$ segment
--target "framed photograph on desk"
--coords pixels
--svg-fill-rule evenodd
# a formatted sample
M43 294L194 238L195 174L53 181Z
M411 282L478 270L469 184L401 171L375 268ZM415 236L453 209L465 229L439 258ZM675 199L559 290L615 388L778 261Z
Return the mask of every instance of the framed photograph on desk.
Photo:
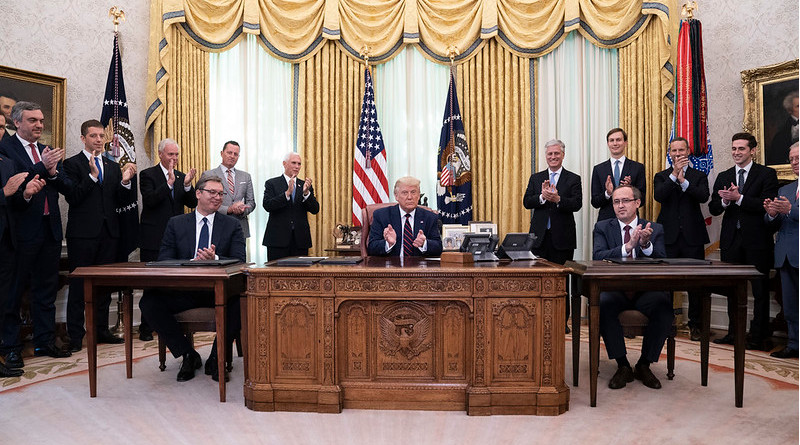
M497 229L497 225L489 221L469 221L469 231L473 233L488 233L496 235L498 234Z
M464 234L470 231L469 226L457 224L444 224L442 227L442 238L443 250L448 251L457 251L463 242Z
M4 66L0 66L0 110L6 105L12 106L19 101L34 102L41 106L45 119L44 130L38 142L55 147L64 147L65 129L66 79L58 77ZM13 132L13 122L7 118L7 127L10 123Z

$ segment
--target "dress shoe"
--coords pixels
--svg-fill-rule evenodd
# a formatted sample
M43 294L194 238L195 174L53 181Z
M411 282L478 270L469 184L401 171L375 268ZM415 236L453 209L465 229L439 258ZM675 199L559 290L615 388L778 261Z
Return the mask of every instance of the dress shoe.
M634 378L641 381L646 386L653 389L661 389L661 382L657 379L648 366L641 364L636 364L635 369L633 374Z
M791 358L798 358L798 350L789 348L790 347L785 347L784 349L777 351L771 353L770 356L776 358L784 359Z
M570 334L571 332L571 330L569 326L567 326L569 325L565 326L565 334Z
M14 369L24 368L24 363L20 353L15 351L11 351L6 355L4 359L4 363L7 368Z
M212 357L210 356L206 361L204 371L206 375L210 375L213 381L219 382L219 377L217 359L216 354ZM228 382L230 379L229 374L226 369L225 373L225 382Z
M693 341L700 341L701 339L701 332L699 328L697 327L691 327L690 330L690 340Z
M751 339L747 339L745 343L745 347L747 350L768 351L772 349L770 344L765 340Z
M114 336L108 329L104 331L98 332L97 337L97 344L105 343L108 344L119 344L124 343L124 339L119 337Z
M139 340L142 341L152 341L154 338L152 334L152 332L148 332L140 331L139 334Z
M18 377L23 375L23 369L12 369L1 363L0 364L0 378L14 377Z
M41 356L47 356L55 358L64 358L72 356L70 351L65 351L56 347L53 343L47 345L42 347L36 347L34 350L34 356L40 357Z
M177 376L177 382L184 382L192 379L195 375L195 371L202 366L202 360L199 354L194 350L192 350L188 353L183 355L183 360Z
M611 389L617 389L624 388L626 384L634 380L634 374L630 366L622 366L617 369L614 375L609 382L608 387Z
M82 350L82 343L80 342L72 343L72 341L69 345L69 351L73 353L78 352Z
M713 339L713 343L718 344L722 344L733 345L734 343L734 337L730 334L726 334L725 336L717 339Z

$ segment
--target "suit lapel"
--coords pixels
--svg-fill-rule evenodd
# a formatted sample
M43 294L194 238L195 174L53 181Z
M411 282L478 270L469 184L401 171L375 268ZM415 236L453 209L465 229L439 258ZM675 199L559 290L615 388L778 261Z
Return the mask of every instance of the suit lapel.
M622 246L623 242L618 218L612 218L608 220L609 229L613 240L613 246Z

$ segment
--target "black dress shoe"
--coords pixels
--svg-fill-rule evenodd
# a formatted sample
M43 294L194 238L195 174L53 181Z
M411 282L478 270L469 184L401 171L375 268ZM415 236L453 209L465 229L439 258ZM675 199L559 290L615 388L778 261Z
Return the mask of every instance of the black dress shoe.
M17 377L22 376L24 372L22 369L12 369L1 363L0 364L0 378Z
M10 369L18 369L24 367L24 363L20 353L15 351L11 351L5 356L4 361L5 366Z
M140 331L139 334L139 340L142 341L152 341L154 338L152 334L152 332L146 332Z
M722 344L733 345L734 343L734 337L730 334L726 334L724 337L716 339L713 340L713 343L718 344Z
M99 344L103 343L108 344L119 344L124 343L124 339L119 337L114 336L110 331L106 330L98 333L97 336L97 343Z
M202 360L199 354L194 350L192 350L188 353L183 355L183 359L177 378L177 382L184 382L192 379L195 375L195 371L202 366Z
M661 389L661 383L655 376L652 372L649 367L642 364L636 364L635 369L633 374L635 379L640 380L646 386L653 389Z
M784 359L791 358L798 358L798 350L789 348L790 347L785 347L784 349L777 351L771 353L770 356L776 358Z
M69 347L69 351L73 353L78 352L82 350L82 343L78 342L74 343L70 343Z
M691 327L690 330L690 340L693 341L700 341L701 339L701 332L699 328L695 327Z
M40 357L41 356L47 356L55 358L65 358L71 356L71 352L63 350L58 348L52 343L42 347L36 347L34 350L34 356Z
M623 366L618 368L614 375L609 382L608 387L611 389L617 389L624 388L626 384L634 380L634 375L632 370L630 366Z
M746 349L750 350L767 351L771 350L771 344L768 345L765 340L747 339L745 345Z

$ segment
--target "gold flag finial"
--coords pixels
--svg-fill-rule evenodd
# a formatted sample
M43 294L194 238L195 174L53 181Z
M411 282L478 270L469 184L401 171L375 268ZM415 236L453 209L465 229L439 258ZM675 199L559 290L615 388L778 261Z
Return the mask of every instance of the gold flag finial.
M455 58L459 55L459 51L455 45L449 45L447 49L448 53L448 56L450 60L450 64L454 66L454 62Z
M687 2L682 6L681 13L682 16L692 21L694 12L699 9L696 1L690 1L692 2Z
M114 33L118 32L118 26L121 21L125 21L125 14L123 10L116 6L113 6L109 11L109 17L111 17L114 25Z
M365 45L364 45L359 53L359 54L363 59L364 60L366 65L369 66L369 56L371 48L369 46Z

